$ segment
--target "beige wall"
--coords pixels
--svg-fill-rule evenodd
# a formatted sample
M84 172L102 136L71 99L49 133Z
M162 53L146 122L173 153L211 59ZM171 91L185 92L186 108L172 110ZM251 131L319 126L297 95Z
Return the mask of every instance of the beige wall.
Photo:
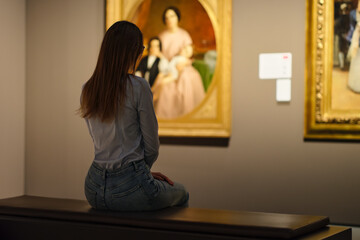
M0 95L0 152L1 156L0 163L0 198L16 196L24 194L24 166L25 126L25 0L0 0Z
M162 145L159 159L154 168L185 184L191 195L191 206L195 207L328 215L334 223L360 224L360 179L359 143L303 142L305 35L305 0L259 0L255 1L233 0L233 68L232 72L233 92L233 131L229 147L169 146ZM94 67L103 32L103 2L99 0L58 1L30 0L27 7L27 96L26 147L26 194L83 199L83 180L92 159L92 144L84 122L73 113L78 106L81 86L90 76ZM264 52L293 52L292 101L288 104L278 104L275 100L275 81L262 81L258 79L258 54Z
M92 156L92 146L83 120L74 113L79 106L81 86L90 76L95 66L98 52L104 32L104 3L100 0L61 0L57 1L39 0L28 0L27 5L27 43L26 47L27 61L27 80L26 145L26 181L25 185L27 194L74 198L83 198L83 180Z

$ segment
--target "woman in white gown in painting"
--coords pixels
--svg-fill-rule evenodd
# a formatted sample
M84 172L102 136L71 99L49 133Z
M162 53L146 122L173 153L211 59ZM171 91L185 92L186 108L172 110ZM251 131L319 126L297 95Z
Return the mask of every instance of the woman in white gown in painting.
M187 60L182 57L183 61L177 61L176 68L178 73L175 78L170 78L168 73L161 73L156 81L156 85L153 89L157 100L155 103L155 110L158 117L168 119L176 118L191 112L203 99L205 95L205 91L203 85L200 74L198 72L192 65L191 57L192 53L192 40L188 32L177 25L180 19L180 11L175 7L167 7L163 14L163 20L167 29L160 33L159 37L162 43L162 53L170 61L181 54L182 50L191 48L191 51L187 51L187 53L191 52L191 55L185 53Z
M359 49L360 29L360 0L359 0L357 9L355 10L356 12L356 22L355 29L354 29L348 53L348 58L350 61L349 77L348 81L348 85L351 90L357 93L360 93L360 53Z

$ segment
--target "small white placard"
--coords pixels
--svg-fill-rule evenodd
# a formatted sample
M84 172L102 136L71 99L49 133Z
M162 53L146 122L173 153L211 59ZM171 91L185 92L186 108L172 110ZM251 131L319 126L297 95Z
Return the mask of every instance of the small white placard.
M259 78L262 79L270 79L291 78L292 76L292 54L290 53L263 53L259 55Z
M289 102L291 99L291 79L277 79L276 82L276 101L281 102Z

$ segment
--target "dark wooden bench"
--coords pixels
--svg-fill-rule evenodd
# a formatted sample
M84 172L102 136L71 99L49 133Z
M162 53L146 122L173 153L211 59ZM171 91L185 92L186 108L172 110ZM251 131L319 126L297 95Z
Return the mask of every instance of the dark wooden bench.
M299 215L217 210L209 209L183 208L170 208L159 211L149 212L114 212L93 210L86 201L79 200L48 198L32 196L22 196L0 200L0 239L106 239L140 239L175 240L179 239L194 240L215 240L220 239L224 240L285 239L351 239L351 228L329 226L329 217Z

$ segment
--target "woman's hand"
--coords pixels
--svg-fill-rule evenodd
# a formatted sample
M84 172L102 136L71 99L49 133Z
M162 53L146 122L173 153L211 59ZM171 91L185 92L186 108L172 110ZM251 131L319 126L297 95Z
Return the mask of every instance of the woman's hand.
M155 179L168 182L169 184L173 186L174 185L173 181L168 178L168 177L163 174L159 172L151 172L151 173L154 178Z

